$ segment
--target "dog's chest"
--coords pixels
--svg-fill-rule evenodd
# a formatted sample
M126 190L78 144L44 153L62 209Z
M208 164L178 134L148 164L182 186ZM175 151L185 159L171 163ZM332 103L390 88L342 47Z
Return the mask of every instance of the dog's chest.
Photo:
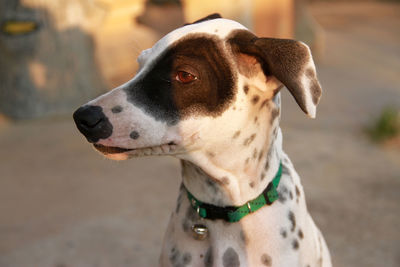
M314 243L312 224L310 224L301 186L297 175L286 164L279 189L280 198L273 205L265 207L245 217L237 223L231 223L220 220L202 220L190 204L185 191L182 187L178 200L177 207L172 215L165 239L161 261L166 266L215 266L297 266L301 262L306 262L301 256L301 251ZM193 227L199 225L206 228L208 233L204 240L197 240L196 235L193 231Z

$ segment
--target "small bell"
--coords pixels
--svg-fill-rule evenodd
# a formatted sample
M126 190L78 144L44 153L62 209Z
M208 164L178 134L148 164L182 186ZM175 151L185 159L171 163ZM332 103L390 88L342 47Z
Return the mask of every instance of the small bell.
M195 224L191 227L194 239L202 241L200 240L202 240L206 239L208 235L208 228L203 224Z

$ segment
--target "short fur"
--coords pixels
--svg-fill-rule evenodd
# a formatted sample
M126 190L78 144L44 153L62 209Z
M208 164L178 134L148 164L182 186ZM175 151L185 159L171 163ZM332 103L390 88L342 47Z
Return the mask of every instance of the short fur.
M304 193L299 177L289 159L282 149L282 134L279 124L281 111L280 106L280 88L286 86L302 110L311 117L315 117L316 109L321 93L310 51L305 44L291 40L259 38L238 23L212 15L171 32L149 49L142 52L138 59L140 69L132 80L79 108L73 115L78 128L99 151L109 158L118 160L147 155L171 155L181 160L182 182L176 207L172 213L164 240L160 261L161 266L272 266L331 267L329 252L323 238L307 210ZM189 203L187 189L202 202L218 206L241 206L258 196L269 184L277 172L280 162L283 166L282 177L278 188L279 200L252 213L235 223L201 219ZM209 229L209 236L203 241L194 240L191 226L201 223ZM188 83L179 78L182 73L192 75Z

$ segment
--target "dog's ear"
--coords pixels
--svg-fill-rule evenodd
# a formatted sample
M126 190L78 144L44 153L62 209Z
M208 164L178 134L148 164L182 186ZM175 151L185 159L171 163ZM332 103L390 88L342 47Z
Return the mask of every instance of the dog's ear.
M285 85L293 96L300 107L310 118L315 118L316 112L316 107L319 101L321 94L321 88L316 75L315 67L309 47L303 43L295 40L268 38L259 38L248 32L230 39L230 41L236 51L256 57L260 63L265 75L272 75Z
M222 18L220 14L218 13L215 13L211 14L207 16L192 23L189 23L185 24L185 26L188 25L200 23L206 21L215 19Z

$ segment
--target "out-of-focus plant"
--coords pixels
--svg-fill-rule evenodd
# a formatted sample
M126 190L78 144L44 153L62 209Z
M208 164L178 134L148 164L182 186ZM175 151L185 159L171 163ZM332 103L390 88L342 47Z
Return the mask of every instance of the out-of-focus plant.
M377 120L368 127L367 127L366 131L372 140L378 142L382 142L388 139L393 138L400 135L400 111L396 109L391 107L386 107L381 113Z

